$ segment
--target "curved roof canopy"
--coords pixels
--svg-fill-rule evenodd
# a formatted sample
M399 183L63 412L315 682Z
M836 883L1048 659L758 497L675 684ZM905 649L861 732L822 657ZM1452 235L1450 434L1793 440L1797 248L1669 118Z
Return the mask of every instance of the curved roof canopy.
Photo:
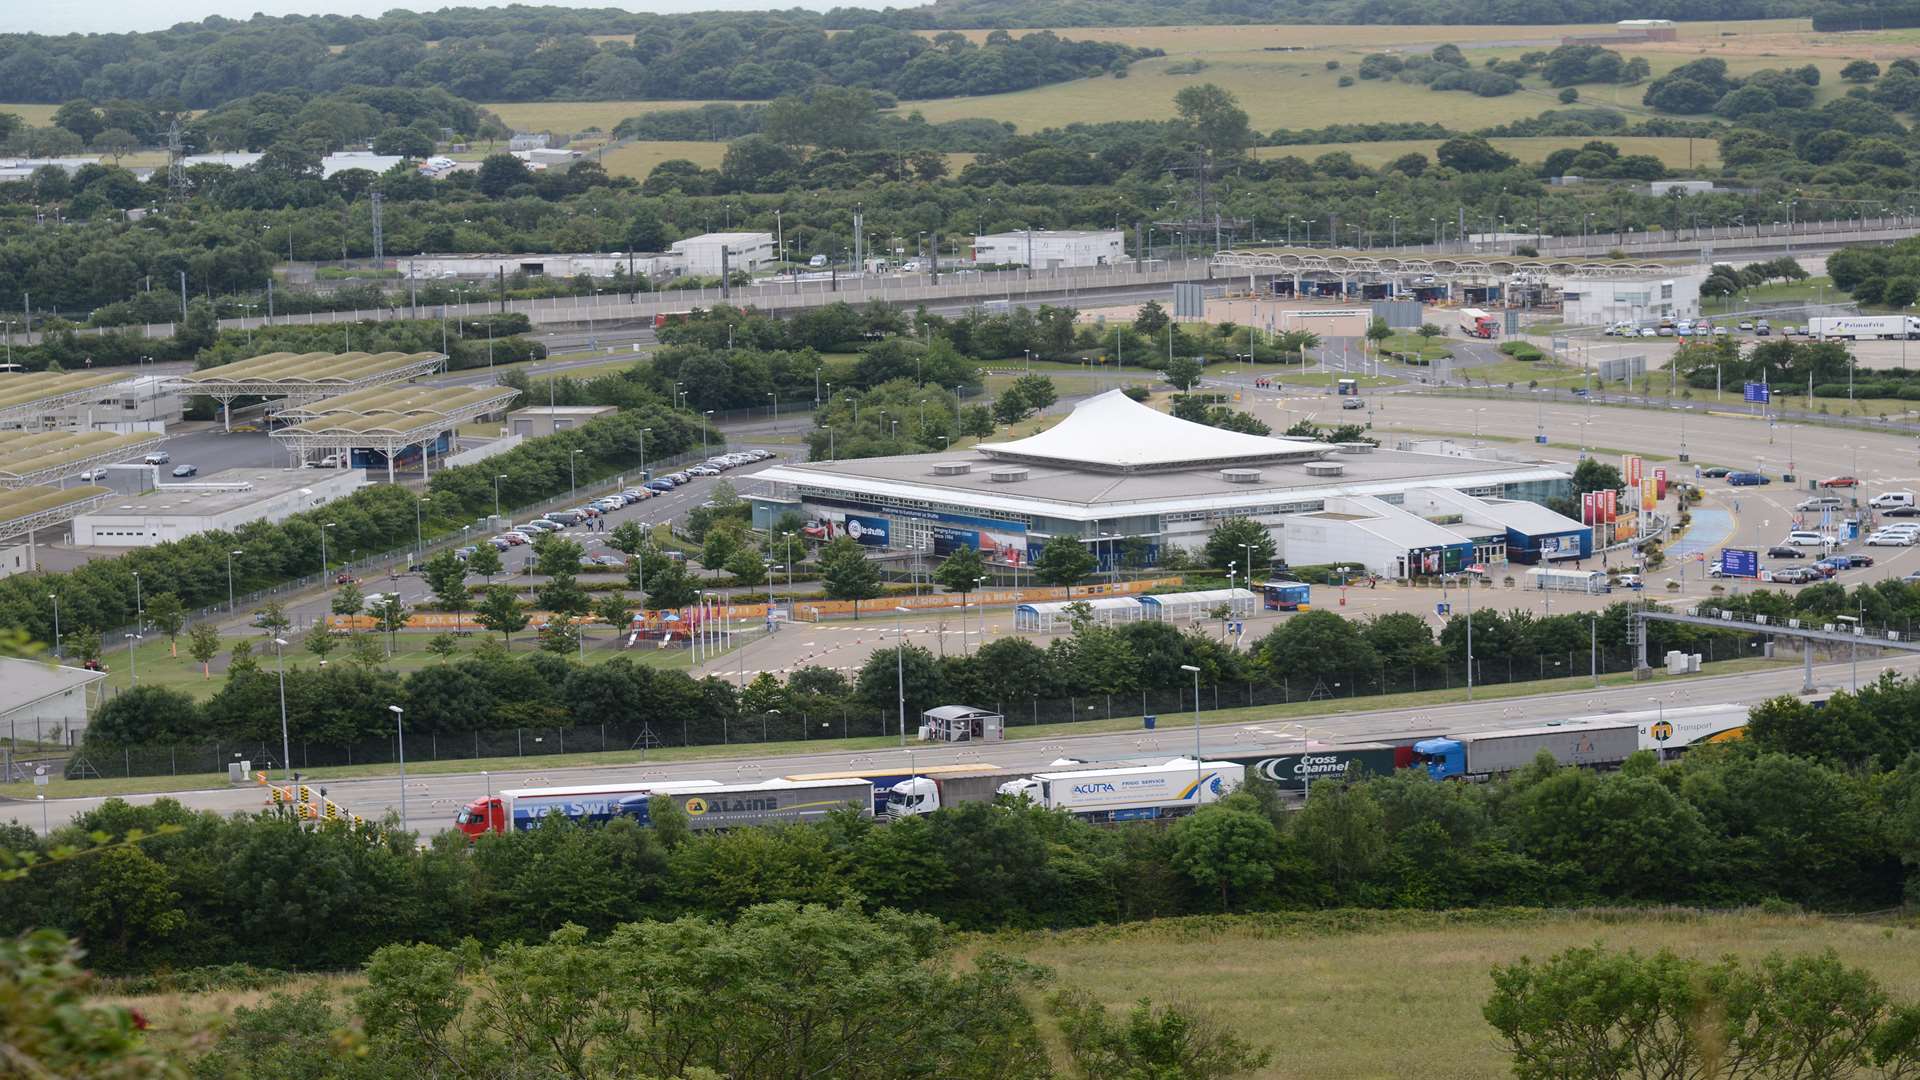
M989 457L1013 463L1030 463L1104 472L1164 471L1314 460L1332 453L1336 447L1315 441L1257 436L1186 421L1147 407L1116 389L1081 402L1062 422L1033 436L1011 442L979 445L977 449Z

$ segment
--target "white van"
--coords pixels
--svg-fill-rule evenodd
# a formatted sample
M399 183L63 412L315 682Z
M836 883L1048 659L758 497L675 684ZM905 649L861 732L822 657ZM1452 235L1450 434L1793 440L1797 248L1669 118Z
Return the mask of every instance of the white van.
M1875 509L1885 509L1899 507L1910 507L1915 505L1915 496L1913 492L1904 490L1884 492L1869 499L1869 506Z
M1788 534L1787 543L1793 546L1808 546L1823 547L1834 543L1834 538L1814 531L1796 530Z

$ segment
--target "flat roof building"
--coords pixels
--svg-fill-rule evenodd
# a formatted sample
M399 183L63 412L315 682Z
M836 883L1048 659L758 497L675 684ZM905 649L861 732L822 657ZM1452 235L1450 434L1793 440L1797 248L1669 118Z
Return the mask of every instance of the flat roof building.
M775 261L774 236L764 232L721 232L703 234L673 242L669 248L677 270L686 275L716 277L722 274L723 248L727 271L752 272Z
M764 486L752 495L756 526L763 527L789 511L807 518L815 536L847 535L868 546L944 554L970 546L1002 566L1029 563L1052 536L1074 536L1088 543L1105 566L1118 556L1123 541L1144 542L1153 562L1168 548L1198 549L1221 521L1249 517L1273 530L1283 558L1303 564L1320 560L1296 557L1285 524L1302 516L1341 510L1342 500L1369 499L1364 517L1387 518L1394 535L1424 525L1398 553L1434 546L1474 545L1471 537L1432 524L1394 506L1416 488L1445 488L1476 499L1543 501L1571 490L1568 472L1541 463L1475 459L1248 435L1178 420L1114 391L1085 401L1053 428L1029 438L936 454L777 465L755 476ZM1475 536L1506 538L1506 529L1490 518ZM1390 553L1368 565L1382 574L1394 569Z
M513 410L506 414L507 434L511 436L538 437L581 426L599 417L618 413L616 406L532 406Z
M0 684L7 686L6 702L0 705L0 732L18 747L22 741L59 743L70 746L80 743L86 727L91 703L107 673L31 659L0 658Z
M1592 280L1568 281L1562 291L1564 321L1573 325L1653 324L1662 318L1698 317L1700 313L1700 289L1705 274L1692 275L1670 275L1633 280Z
M120 495L73 519L74 546L138 547L151 546L211 531L232 531L252 521L280 522L297 513L321 507L368 484L365 469L319 470L231 469L189 482L166 484L138 495Z
M1051 269L1111 265L1126 257L1124 232L1117 230L1028 230L976 236L973 246L974 261L979 263L1028 266Z

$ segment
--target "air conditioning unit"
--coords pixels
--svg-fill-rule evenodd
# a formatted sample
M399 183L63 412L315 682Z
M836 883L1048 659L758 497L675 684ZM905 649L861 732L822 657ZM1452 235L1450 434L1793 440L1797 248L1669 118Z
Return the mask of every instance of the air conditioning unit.
M939 476L954 476L968 474L972 469L972 462L946 462L934 464L931 469L932 475Z
M990 483L1015 483L1022 482L1029 478L1030 473L1029 469L1021 467L1005 467L991 470L989 474Z
M1262 473L1259 469L1243 468L1228 468L1220 471L1220 477L1224 482L1238 484L1249 484L1258 483L1262 477Z
M1342 463L1328 461L1308 462L1304 467L1305 472L1310 476L1317 477L1331 477L1343 475L1346 466Z

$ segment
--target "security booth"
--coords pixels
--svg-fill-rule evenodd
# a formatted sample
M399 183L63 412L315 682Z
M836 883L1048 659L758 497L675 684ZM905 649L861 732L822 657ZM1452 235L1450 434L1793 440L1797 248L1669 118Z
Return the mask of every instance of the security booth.
M996 742L1004 740L1004 715L968 706L951 705L938 707L923 712L919 735L921 741L944 742Z

